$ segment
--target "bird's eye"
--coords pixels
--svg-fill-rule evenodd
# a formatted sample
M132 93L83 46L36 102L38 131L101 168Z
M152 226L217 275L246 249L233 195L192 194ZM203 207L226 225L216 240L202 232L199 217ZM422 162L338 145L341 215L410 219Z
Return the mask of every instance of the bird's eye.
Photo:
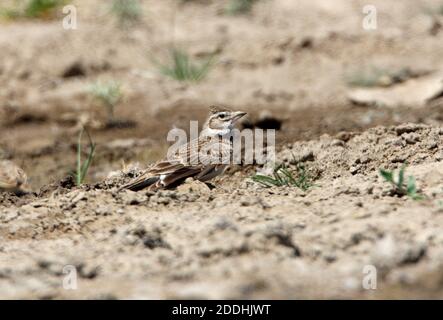
M224 119L226 116L226 114L219 114L219 118L222 119Z

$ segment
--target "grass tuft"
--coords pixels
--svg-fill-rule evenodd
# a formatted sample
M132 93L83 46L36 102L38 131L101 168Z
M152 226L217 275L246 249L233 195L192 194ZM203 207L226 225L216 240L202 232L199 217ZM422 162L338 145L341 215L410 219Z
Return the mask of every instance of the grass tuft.
M296 187L304 191L306 191L313 186L312 180L307 173L304 165L300 163L297 167L297 172L294 177L294 173L288 170L285 165L279 165L274 169L272 177L258 174L252 177L252 180L266 187L279 186L291 186Z
M94 144L88 131L83 128L82 129L79 134L77 148L77 170L75 174L75 178L77 186L80 186L84 181L88 171L93 159L95 152L96 145ZM86 160L82 164L82 137L85 130L89 141L89 152Z
M368 87L385 86L389 86L394 84L401 83L407 80L412 77L417 76L415 73L408 68L401 68L393 70L391 69L380 68L375 66L371 66L371 67L360 70L354 71L345 75L345 80L348 85L354 87Z
M212 56L204 61L200 63L192 61L189 55L185 52L181 50L177 49L171 49L171 61L168 65L157 63L160 71L163 75L167 76L179 81L187 81L198 82L204 79L208 73L213 64L214 56Z
M142 15L142 8L139 0L112 0L111 11L117 18L121 26L129 26L136 23L141 19Z
M52 15L55 10L66 3L66 1L64 0L30 0L27 5L25 9L25 15L26 17L35 18L42 18L47 17Z
M0 8L0 18L2 18L8 20L12 20L20 18L22 16L21 11L15 8Z
M47 19L52 18L55 14L56 10L69 2L66 0L28 0L22 5L16 4L14 8L0 9L0 16L7 19L30 18Z
M438 4L423 7L423 12L428 15L433 16L443 15L443 2L440 0L440 3Z
M383 170L385 169L379 169L379 172L383 179L391 184L394 188L395 193L401 196L407 196L414 200L421 200L425 197L417 191L416 182L414 176L408 176L407 181L405 181L405 171L406 165L403 165L396 176L393 171Z
M110 81L108 82L98 82L94 84L90 87L89 91L102 105L106 107L108 115L108 124L112 124L115 120L114 113L115 113L115 109L118 103L122 100L123 94L120 82Z
M228 4L225 9L225 13L231 15L237 15L249 13L252 9L253 5L259 0L230 0Z

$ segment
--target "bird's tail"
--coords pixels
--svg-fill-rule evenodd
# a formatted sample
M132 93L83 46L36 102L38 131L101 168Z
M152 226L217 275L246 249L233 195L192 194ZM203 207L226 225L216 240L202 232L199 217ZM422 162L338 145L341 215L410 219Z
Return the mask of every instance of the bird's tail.
M119 190L126 189L133 191L138 191L146 188L151 186L159 181L159 177L151 177L149 178L139 178L121 187Z

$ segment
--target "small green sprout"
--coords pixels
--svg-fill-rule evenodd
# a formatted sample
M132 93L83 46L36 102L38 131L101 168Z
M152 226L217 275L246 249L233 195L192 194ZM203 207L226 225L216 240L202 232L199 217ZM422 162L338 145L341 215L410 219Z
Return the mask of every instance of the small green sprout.
M258 0L230 0L230 1L225 9L225 13L231 15L238 15L247 13L251 11L253 6Z
M355 70L352 72L345 74L345 80L348 85L354 87L366 87L389 86L395 84L401 83L409 79L409 78L417 76L421 72L415 72L408 68L401 68L395 69L383 68L375 66L371 66L360 70Z
M117 18L121 26L128 26L135 23L139 21L142 15L142 8L139 0L112 0L111 11Z
M114 124L115 120L114 115L117 104L122 100L123 94L120 83L112 81L104 83L102 82L98 82L92 85L89 90L92 95L106 107L108 114L108 125Z
M94 144L88 131L83 128L82 129L79 134L77 146L77 169L75 174L75 178L77 186L80 186L84 181L88 171L93 159L95 152L96 145ZM89 141L89 152L86 160L82 164L82 137L85 130Z
M399 171L396 178L393 171L383 170L385 169L379 169L380 174L384 179L386 181L393 185L395 189L396 194L403 196L405 195L409 197L414 200L421 200L425 197L419 193L416 186L416 182L414 176L408 176L406 183L405 180L405 171L406 165L403 165Z
M20 11L16 9L6 8L0 8L0 18L5 18L3 19L11 20L19 18L21 15Z
M17 0L14 8L0 9L0 16L9 19L13 19L25 17L26 18L34 18L45 19L53 17L57 9L69 2L66 0L27 0L22 6Z
M443 4L441 0L439 4L435 3L435 5L427 6L423 7L423 13L424 13L432 17L440 15L443 15Z
M277 166L276 167L273 172L273 177L258 174L252 177L252 180L256 182L261 184L266 187L279 186L293 186L305 191L309 189L313 186L312 179L309 177L303 164L300 163L297 167L297 173L295 178L294 174L286 168L286 166L282 164Z
M187 81L198 82L202 80L206 76L210 69L213 64L213 56L212 56L201 63L192 62L190 56L185 52L181 50L177 49L171 49L171 61L169 65L166 65L157 63L159 69L162 74L172 78L179 81Z
M54 11L55 10L66 3L66 1L64 0L30 0L27 5L25 10L25 14L27 17L36 18L45 17L51 15Z

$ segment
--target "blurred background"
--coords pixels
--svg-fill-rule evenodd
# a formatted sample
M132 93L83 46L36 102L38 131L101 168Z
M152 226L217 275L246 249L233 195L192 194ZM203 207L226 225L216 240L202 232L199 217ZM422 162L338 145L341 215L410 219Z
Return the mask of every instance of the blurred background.
M0 160L11 160L26 171L32 192L19 197L0 191L0 296L25 298L231 298L397 298L442 297L443 225L442 121L443 93L443 0L370 0L257 0L0 0ZM116 191L123 181L137 174L135 163L142 168L164 156L169 145L165 136L173 127L188 129L190 119L204 122L211 104L223 104L249 113L240 126L277 129L277 160L288 166L292 184L278 182L270 189L258 184L255 174L262 167L238 167L214 182L215 189L194 181L175 189L155 193ZM78 270L79 290L67 290L64 286L66 265ZM376 267L379 291L364 284L365 266ZM92 163L87 160L94 143L96 147Z
M160 0L2 0L0 6L0 158L14 160L29 172L31 188L35 189L64 177L75 169L78 134L83 126L87 128L98 148L88 181L100 181L112 170L121 169L122 161L146 164L162 157L167 148L166 133L173 127L187 128L190 119L203 121L211 104L218 103L247 111L249 115L242 126L280 129L277 135L279 144L318 137L324 133L335 134L344 131L358 131L379 125L391 125L409 121L436 124L441 124L443 51L443 2L438 0L371 1L371 7L364 1L335 0Z

